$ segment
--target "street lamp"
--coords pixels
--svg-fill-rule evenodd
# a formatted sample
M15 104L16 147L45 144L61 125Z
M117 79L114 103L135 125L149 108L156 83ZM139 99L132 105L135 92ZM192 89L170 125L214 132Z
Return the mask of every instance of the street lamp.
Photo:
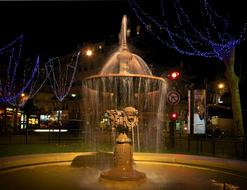
M86 51L86 55L89 57L91 57L93 55L93 51L91 49L87 49Z
M29 96L24 93L21 93L19 101L20 106L23 106L27 101L29 97Z
M74 99L76 96L76 94L72 93L71 95Z
M217 86L218 90L218 94L219 92L218 97L217 99L218 103L223 103L223 100L222 102L221 97L225 90L225 84L221 82L220 84L219 82Z
M219 83L218 86L219 89L224 89L225 86L224 83Z

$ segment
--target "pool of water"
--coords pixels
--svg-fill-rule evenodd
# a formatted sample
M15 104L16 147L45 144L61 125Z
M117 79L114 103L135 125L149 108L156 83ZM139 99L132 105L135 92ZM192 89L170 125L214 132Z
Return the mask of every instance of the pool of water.
M3 170L0 173L0 187L4 190L14 190L18 189L35 190L57 189L62 190L80 189L87 190L162 190L218 190L229 189L233 190L238 189L247 190L247 177L242 176L223 171L206 168L186 165L155 162L136 161L134 167L137 170L145 173L147 177L145 180L137 181L114 181L102 179L99 177L101 172L106 170L109 168L109 164L90 164L89 162L82 164L74 164L70 162L50 163L27 166Z

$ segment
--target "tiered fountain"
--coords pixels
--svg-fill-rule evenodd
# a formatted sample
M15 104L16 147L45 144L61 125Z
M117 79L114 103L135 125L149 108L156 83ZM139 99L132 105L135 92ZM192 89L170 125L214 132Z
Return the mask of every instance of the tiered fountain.
M84 81L87 107L91 107L93 118L99 121L102 114L107 111L109 120L111 121L111 127L116 129L118 133L114 153L114 168L107 172L102 172L101 177L117 180L137 180L145 178L145 175L133 169L132 165L133 163L131 141L127 136L127 130L120 130L123 129L129 129L130 133L132 133L132 144L135 139L135 130L137 131L136 140L138 143L138 149L140 149L140 139L139 130L144 131L144 123L142 118L142 129L138 124L137 113L140 112L142 117L149 121L148 123L155 131L155 137L149 140L155 139L154 142L156 149L159 149L161 144L161 127L163 119L164 109L164 100L166 88L166 81L161 78L153 76L152 73L142 58L130 52L127 46L126 35L127 17L123 16L120 34L119 35L119 49L110 58L106 63L99 74L85 79ZM148 131L148 126L146 130Z
M98 75L90 76L83 81L84 87L85 103L87 111L86 119L90 124L86 130L92 133L91 137L94 137L94 130L97 126L102 116L106 111L111 109L122 110L126 107L132 107L138 110L140 119L139 124L136 128L132 128L131 132L132 144L135 150L157 151L158 153L162 148L163 144L162 139L162 129L164 126L164 115L166 90L167 82L162 78L153 76L151 71L143 59L139 56L130 52L127 45L126 37L127 17L123 16L120 34L119 35L119 49L111 55Z

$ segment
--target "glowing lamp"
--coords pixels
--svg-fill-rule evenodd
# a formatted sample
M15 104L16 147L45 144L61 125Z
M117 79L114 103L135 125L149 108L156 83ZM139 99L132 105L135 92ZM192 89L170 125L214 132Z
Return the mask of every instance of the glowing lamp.
M178 79L179 75L180 77L180 73L176 71L173 72L172 71L169 75L168 73L168 77L170 80L174 80Z
M86 52L86 55L90 57L90 55L91 57L93 53L92 50L88 49Z
M175 112L170 113L170 117L169 115L171 121L172 120L174 120L172 121L177 120L178 116L179 115Z

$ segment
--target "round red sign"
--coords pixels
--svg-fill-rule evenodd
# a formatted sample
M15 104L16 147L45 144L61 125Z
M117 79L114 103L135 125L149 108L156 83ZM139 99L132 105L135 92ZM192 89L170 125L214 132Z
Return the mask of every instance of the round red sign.
M167 99L168 103L172 104L170 105L175 105L179 103L180 99L180 94L178 92L174 91L169 91L167 95Z

